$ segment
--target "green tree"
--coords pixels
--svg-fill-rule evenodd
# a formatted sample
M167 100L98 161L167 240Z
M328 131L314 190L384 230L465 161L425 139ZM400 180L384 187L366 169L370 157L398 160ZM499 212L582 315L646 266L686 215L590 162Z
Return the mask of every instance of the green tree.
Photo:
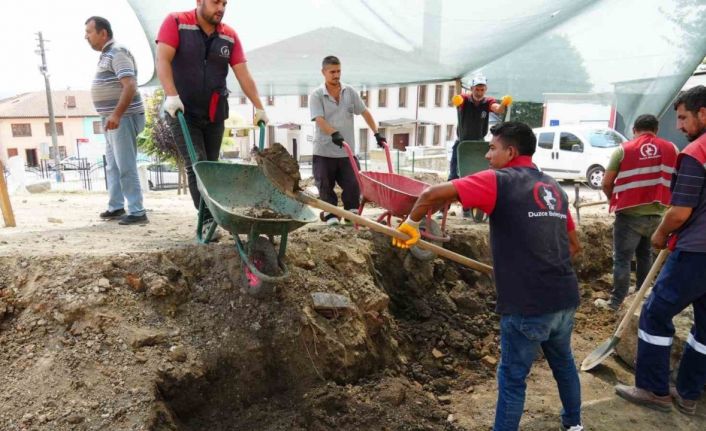
M178 164L177 162L180 158L174 139L168 124L160 115L161 106L164 99L164 92L162 88L158 88L146 101L146 112L145 127L138 137L138 146L141 151L162 161L174 164Z
M495 94L511 94L516 101L544 103L544 93L582 93L589 92L592 88L589 75L584 66L581 54L563 34L547 34L529 42L497 60L481 68L478 72L482 72L488 79L489 91Z

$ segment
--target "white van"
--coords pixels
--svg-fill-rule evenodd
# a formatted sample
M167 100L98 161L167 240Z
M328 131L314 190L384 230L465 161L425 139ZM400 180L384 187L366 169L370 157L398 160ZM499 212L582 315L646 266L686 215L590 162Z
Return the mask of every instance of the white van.
M564 126L543 127L533 129L537 139L537 148L533 158L534 163L543 171L557 179L565 179L577 181L586 181L591 188L600 189L606 167L614 150L627 139L615 130L607 127L579 125L568 125Z

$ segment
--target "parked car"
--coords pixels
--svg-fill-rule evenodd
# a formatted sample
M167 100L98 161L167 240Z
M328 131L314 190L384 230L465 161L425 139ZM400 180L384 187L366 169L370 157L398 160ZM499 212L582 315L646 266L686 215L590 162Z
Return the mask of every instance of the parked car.
M537 139L537 147L533 160L540 169L557 179L564 179L578 181L586 181L591 188L600 189L607 164L614 150L621 144L627 141L625 137L613 129L606 127L578 125L545 127L533 129Z

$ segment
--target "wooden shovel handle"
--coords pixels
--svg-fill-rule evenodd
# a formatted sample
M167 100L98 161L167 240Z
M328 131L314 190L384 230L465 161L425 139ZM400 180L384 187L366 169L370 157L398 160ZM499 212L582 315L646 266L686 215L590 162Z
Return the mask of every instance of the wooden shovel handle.
M366 218L351 212L347 211L299 191L293 197L301 202L306 204L347 219L355 223L369 228L377 232L402 240L406 240L411 237L395 229ZM419 240L416 245L426 250L432 251L438 255L486 274L491 274L493 270L492 266L487 265L441 247L423 240Z
M627 323L639 305L640 305L650 286L656 277L669 254L669 249L663 249L659 253L648 274L642 284L639 291L635 296L632 303L626 313L615 332L614 336L620 338L627 326Z

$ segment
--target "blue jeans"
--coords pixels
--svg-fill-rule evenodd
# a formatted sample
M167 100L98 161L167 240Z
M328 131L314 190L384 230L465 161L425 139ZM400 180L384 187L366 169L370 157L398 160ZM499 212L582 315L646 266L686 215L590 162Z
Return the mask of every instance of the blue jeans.
M526 378L540 346L550 366L557 384L563 408L561 414L563 424L567 427L581 424L580 416L581 400L579 379L571 348L571 337L574 321L575 308L571 308L556 312L533 316L513 315L503 315L500 322L501 328L501 358L497 373L498 387L498 399L493 431L514 431L518 429L524 406L526 386Z
M633 254L636 258L636 281L638 290L647 276L652 264L651 241L652 235L660 223L661 217L656 215L644 216L634 216L617 213L613 231L614 236L613 269L613 288L610 301L611 305L616 308L622 303L629 290L630 278L630 267Z
M145 114L127 114L122 117L117 129L105 131L106 143L106 168L108 192L109 196L108 210L113 211L124 208L127 201L127 213L131 215L144 215L143 198L137 170L137 136L143 129L145 125ZM102 120L104 127L106 118Z

